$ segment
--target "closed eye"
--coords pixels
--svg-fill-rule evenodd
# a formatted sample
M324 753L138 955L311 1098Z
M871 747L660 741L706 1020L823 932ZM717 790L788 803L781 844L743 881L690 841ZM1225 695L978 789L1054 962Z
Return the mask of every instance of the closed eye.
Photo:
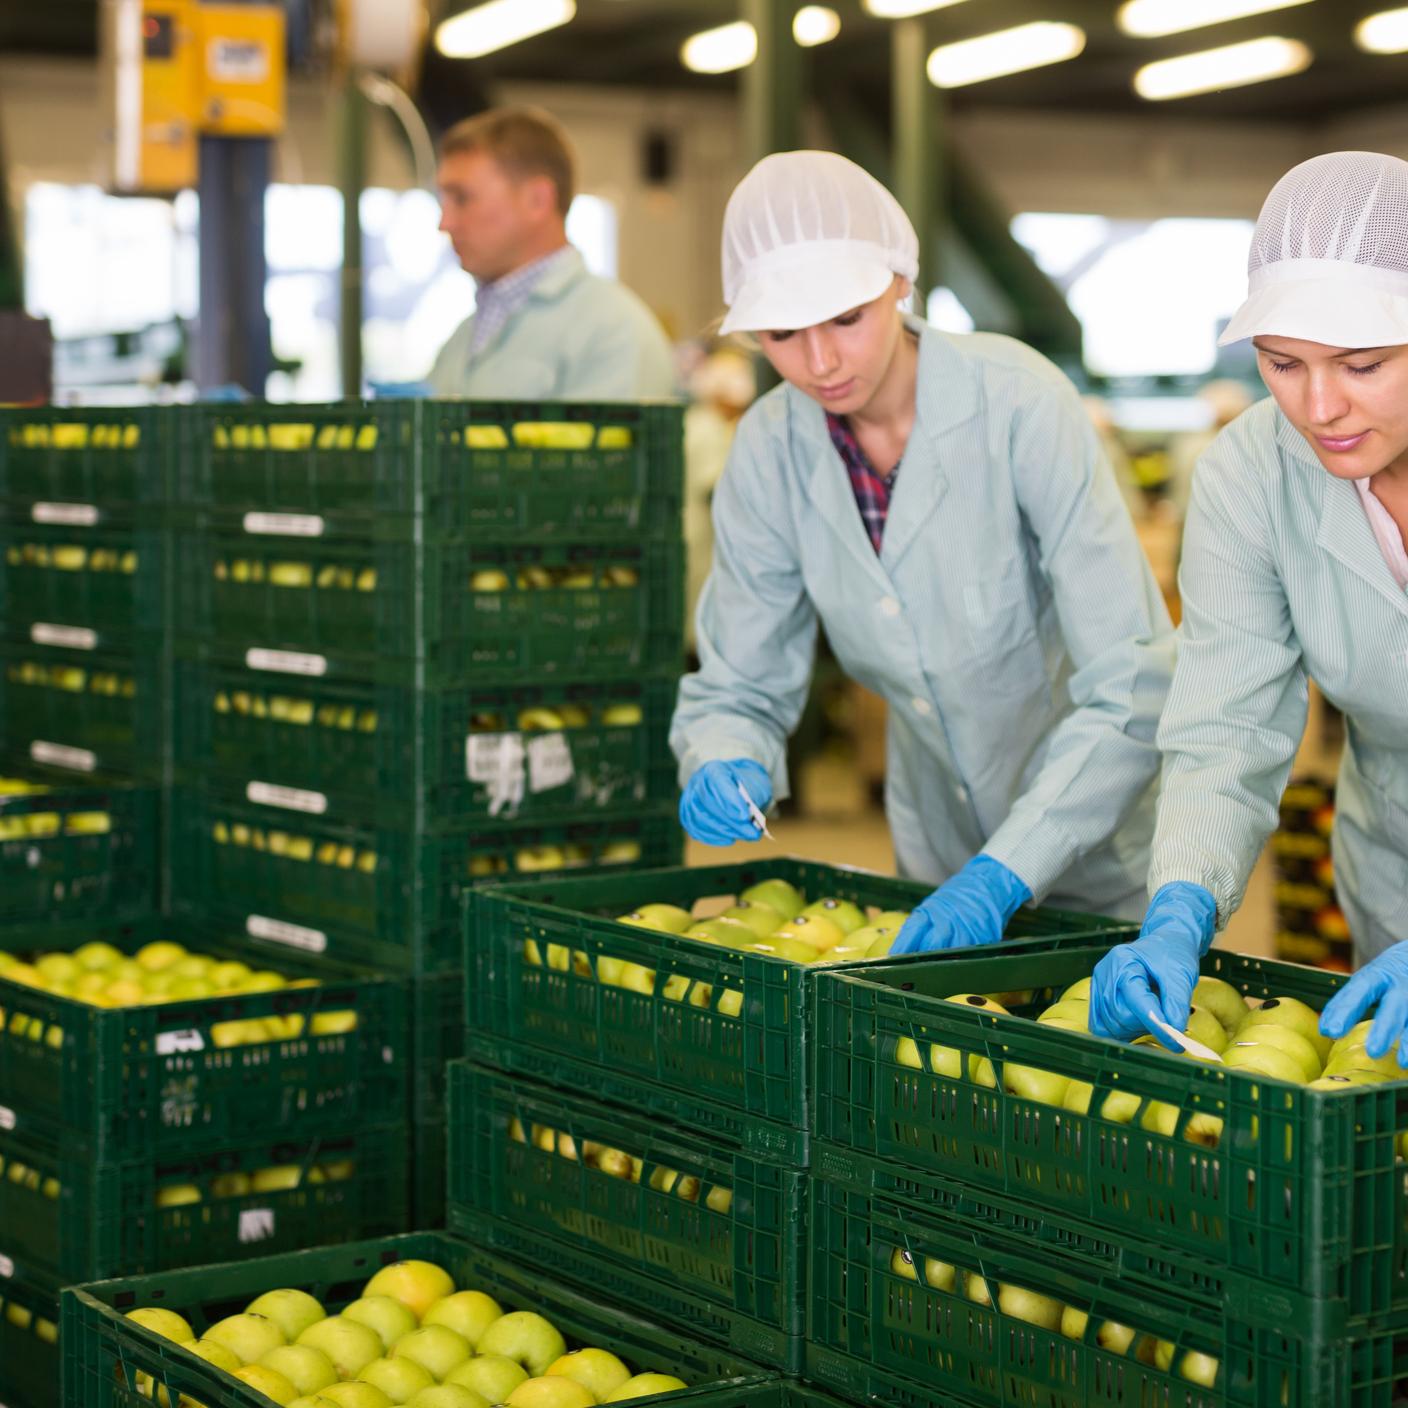
M1374 363L1360 366L1348 366L1348 370L1355 375L1360 376L1367 376L1372 374L1378 370L1383 364L1382 360Z
M1267 364L1270 369L1277 373L1287 373L1293 370L1298 365L1295 361L1289 362L1278 362L1268 357Z

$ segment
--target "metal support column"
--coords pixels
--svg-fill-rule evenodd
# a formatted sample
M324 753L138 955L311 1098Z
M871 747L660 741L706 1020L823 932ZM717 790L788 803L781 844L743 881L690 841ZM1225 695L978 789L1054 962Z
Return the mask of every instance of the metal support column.
M363 253L360 214L360 196L365 184L367 101L360 90L355 71L347 71L342 80L339 101L338 170L343 206L343 258L341 274L339 335L342 394L349 399L362 395Z
M199 316L194 347L194 375L200 390L236 384L257 398L264 396L271 363L270 328L265 306L266 273L264 203L269 180L272 141L266 138L202 137L199 147Z
M938 91L927 79L926 64L929 47L927 24L922 16L895 21L892 30L892 129L894 193L910 218L918 235L920 256L915 306L923 314L929 292L943 281L941 244L947 200L943 169L945 141L943 102Z
M770 153L795 149L800 145L802 94L800 52L791 32L794 7L790 0L743 0L743 18L752 24L757 34L757 57L743 72L741 82L742 110L746 157L750 165Z

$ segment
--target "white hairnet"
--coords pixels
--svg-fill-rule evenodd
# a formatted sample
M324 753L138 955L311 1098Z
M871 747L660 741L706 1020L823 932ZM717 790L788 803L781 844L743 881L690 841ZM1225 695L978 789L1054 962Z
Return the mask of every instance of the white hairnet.
M733 192L725 214L722 245L723 290L728 309L721 331L793 330L820 323L879 297L898 274L912 281L918 272L918 241L913 226L892 194L858 165L837 154L820 151L798 151L767 156L754 167Z
M1258 219L1249 256L1249 295L1218 341L1223 345L1260 334L1289 337L1340 347L1375 347L1408 343L1408 161L1373 152L1340 152L1316 157L1293 168L1272 188Z

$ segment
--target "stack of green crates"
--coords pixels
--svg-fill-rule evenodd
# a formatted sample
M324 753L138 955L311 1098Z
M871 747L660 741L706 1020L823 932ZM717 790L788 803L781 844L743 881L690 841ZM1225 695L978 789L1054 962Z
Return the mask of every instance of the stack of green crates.
M1184 1408L1384 1408L1400 1402L1408 1351L1408 1195L1400 1132L1408 1128L1408 1081L1320 1090L1028 1021L1094 968L1105 945L1022 955L992 952L822 975L812 992L815 1050L806 1373L842 1396L919 1408L1177 1404ZM1321 1010L1342 980L1314 969L1212 950L1202 968L1252 998L1292 997ZM956 993L1005 993L1010 1017L945 1000ZM1090 1087L1071 1102L1068 1081Z
M804 965L615 922L644 903L669 903L700 915L719 912L745 889L768 879L785 879L810 900L845 899L870 912L913 908L929 892L926 886L848 869L782 859L731 865L485 887L466 899L468 1058L450 1069L449 1227L514 1258L624 1302L643 1305L697 1336L792 1374L804 1368L813 1045L807 1001L814 983L841 963ZM1128 930L1107 921L1032 909L1016 917L1008 936L1023 953Z
M681 414L679 406L390 401L314 406L197 407L188 413L175 476L177 798L171 862L178 908L215 912L259 943L372 964L413 979L419 1226L443 1218L444 1064L458 1052L463 980L458 899L473 883L512 873L667 864L680 856L674 773L666 733L682 659Z
M1352 948L1347 920L1336 899L1330 843L1335 814L1335 783L1311 777L1293 779L1286 788L1280 804L1278 826L1269 843L1275 872L1276 952L1280 958L1345 972L1352 967Z

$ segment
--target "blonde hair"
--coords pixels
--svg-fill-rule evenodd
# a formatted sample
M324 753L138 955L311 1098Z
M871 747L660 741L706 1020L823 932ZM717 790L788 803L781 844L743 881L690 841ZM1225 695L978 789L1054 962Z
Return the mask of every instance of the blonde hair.
M455 124L444 135L439 146L441 158L460 153L482 151L492 157L514 179L540 176L548 178L554 185L559 213L565 218L575 195L575 159L568 136L560 124L545 111L533 107L494 108Z

